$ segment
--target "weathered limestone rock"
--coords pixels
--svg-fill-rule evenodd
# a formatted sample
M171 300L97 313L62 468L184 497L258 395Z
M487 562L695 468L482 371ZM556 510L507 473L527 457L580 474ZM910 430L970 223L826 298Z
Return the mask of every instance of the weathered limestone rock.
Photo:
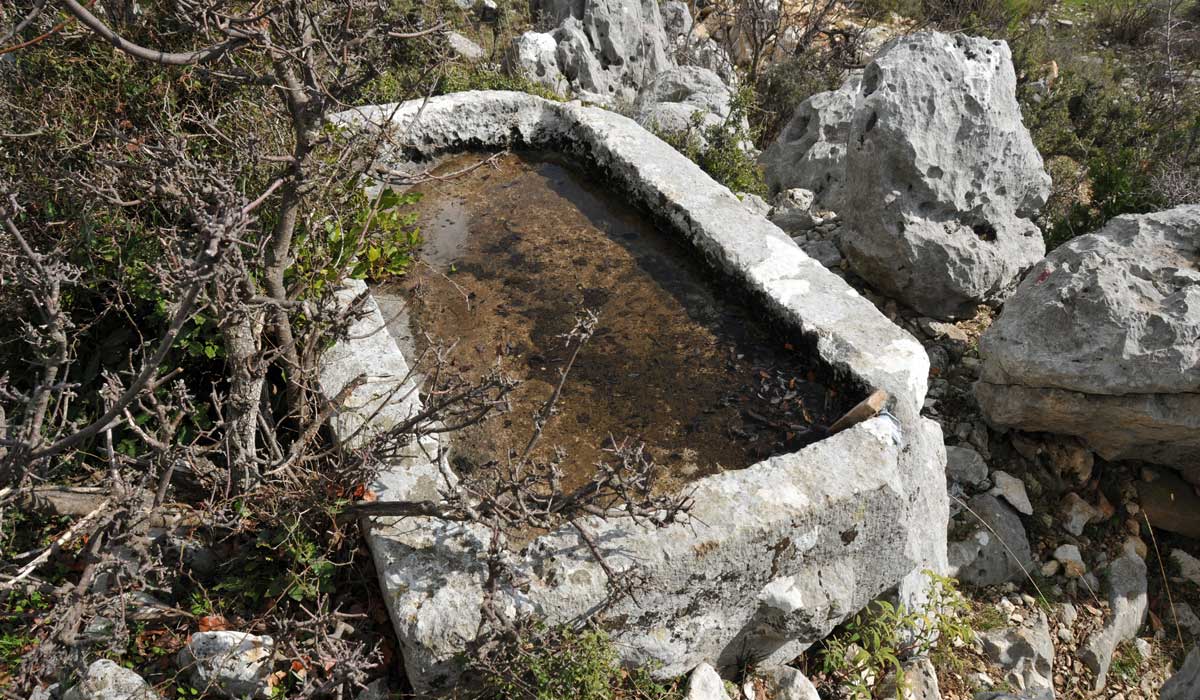
M981 632L979 636L985 653L991 661L1004 668L1004 681L1033 700L1053 700L1053 663L1055 652L1048 621L1044 613L1039 611L1036 616L1017 627Z
M160 700L160 697L142 677L133 671L125 668L108 659L102 659L93 662L88 668L85 677L76 685L67 690L63 696L63 700Z
M266 680L272 669L274 650L274 640L270 637L232 631L213 631L194 633L188 643L178 654L178 666L189 671L192 686L199 689L209 689L230 698L265 697L267 693Z
M563 93L567 88L567 80L559 68L557 56L557 43L551 34L528 31L515 38L505 54L503 63L508 71L522 76L557 93Z
M721 77L725 83L732 86L738 84L738 76L734 65L728 54L722 45L712 38L693 36L679 51L680 57L680 63L709 69Z
M1033 507L1027 494L1025 484L1021 479L1001 470L997 470L992 473L992 478L995 484L990 493L1005 500L1019 512L1024 515L1033 515Z
M669 51L669 44L657 0L533 0L531 9L542 21L558 28L552 32L558 46L558 65L575 92L583 98L603 104L632 103L643 86L647 85L662 71L674 66Z
M1200 697L1200 647L1194 647L1187 656L1182 666L1163 686L1159 700L1194 700Z
M773 207L769 215L770 221L790 235L794 235L806 232L815 228L817 221L812 212L815 196L811 191L801 188L794 188L779 192L773 199Z
M686 700L730 700L722 679L715 669L709 663L702 663L693 670L689 678Z
M950 547L950 564L957 568L957 576L964 581L979 586L998 585L1022 576L1022 565L1027 572L1032 570L1032 554L1024 526L1015 510L991 494L982 494L968 501L970 512L965 517L973 518L977 515L987 526L980 525L973 534L963 541L952 543Z
M883 679L877 692L877 697L888 698L896 698L900 700L941 700L941 696L935 668L929 659L923 657L913 660L904 662L903 667L904 672L902 681L896 672L891 672ZM902 682L904 687L897 688Z
M800 670L790 666L775 666L758 670L758 675L764 680L769 696L775 700L822 700L812 683Z
M677 46L688 39L694 25L694 21L687 3L677 0L669 0L666 2L662 2L659 6L666 34L671 43Z
M889 42L866 68L856 100L847 140L843 251L854 270L874 286L927 315L942 318L971 316L979 303L1001 303L1015 287L1020 274L1045 254L1041 233L1030 219L1046 201L1051 181L1022 121L1015 95L1015 74L1006 42L937 33L919 33Z
M1104 688L1109 667L1116 647L1122 642L1133 638L1144 621L1147 609L1147 567L1139 557L1122 556L1111 563L1107 573L1108 597L1111 609L1111 617L1107 619L1103 628L1091 635L1082 649L1081 659L1096 676L1094 690L1098 692Z
M850 127L860 87L861 72L853 72L839 89L810 96L800 105L776 140L760 157L767 183L772 193L798 188L811 191L815 196L815 204L824 209L838 210L842 209L846 170L846 149L850 134Z
M1178 569L1181 577L1196 586L1200 588L1200 561L1183 550L1175 548L1171 550L1169 556L1171 560Z
M448 45L457 56L463 59L474 62L482 59L485 53L483 48L467 37L457 32L447 32L446 38Z
M942 435L935 423L921 418L929 362L923 348L844 282L804 255L782 231L755 213L686 158L624 116L596 108L556 103L517 93L477 92L437 97L426 102L355 109L334 119L347 127L394 129L405 140L393 166L403 169L413 151L429 156L457 148L553 147L606 175L610 186L650 212L733 281L760 298L764 311L809 340L820 359L863 387L883 388L892 396L888 411L798 452L691 482L694 519L661 529L624 521L583 523L608 554L607 563L618 573L636 568L648 583L606 613L626 662L657 664L661 676L679 676L703 662L729 669L749 652L765 665L784 663L894 585L907 605L919 605L929 582L922 570L946 571L945 528L929 526L948 520ZM420 693L448 684L459 671L453 660L478 631L490 534L482 527L415 518L371 520L368 537L402 648L409 679ZM509 561L521 588L501 587L497 604L505 614L535 614L551 623L586 615L608 597L607 577L569 526L534 540ZM408 372L407 360L389 342L382 315L371 305L350 337L327 352L320 382L333 394L364 371L374 379L351 394L346 411L336 418L336 433L347 436L380 406L367 431L405 418L421 407L414 391L403 401L382 402ZM374 489L383 500L438 499L442 470L426 456L438 453L435 435L429 445L413 446L389 463Z
M1087 568L1078 546L1071 544L1063 544L1056 548L1053 554L1054 560L1058 562L1063 568L1064 575L1070 578L1079 578L1084 576L1087 572Z
M684 66L663 71L639 94L636 121L652 131L666 133L686 131L692 124L694 114L700 114L702 128L723 123L730 113L731 91L718 75L708 69L691 66Z
M1171 465L1200 480L1200 253L1200 206L1185 206L1159 213L1119 216L1098 232L1073 239L1036 264L1007 303L1002 314L981 339L982 373L975 392L986 417L993 425L1078 436L1106 460L1133 459Z
M1102 514L1085 500L1072 491L1063 500L1060 506L1060 511L1063 518L1061 522L1064 529L1077 537L1082 535L1084 529L1087 525L1100 519Z
M988 475L988 467L986 463L976 450L961 446L947 446L947 478L954 482L973 487L978 487L987 481Z

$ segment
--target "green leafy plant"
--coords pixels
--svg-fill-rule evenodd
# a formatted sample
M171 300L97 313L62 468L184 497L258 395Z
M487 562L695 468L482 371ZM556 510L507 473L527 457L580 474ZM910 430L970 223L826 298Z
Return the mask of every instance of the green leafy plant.
M959 591L954 580L926 570L930 583L927 606L920 610L910 610L905 607L880 600L856 616L826 642L820 658L823 672L848 690L850 697L856 700L870 700L875 684L891 671L897 675L897 699L903 694L903 663L906 659L932 656L936 665L955 664L954 644L972 640L973 632L968 622L969 606Z
M372 197L360 191L348 195L355 213L347 219L335 216L324 219L318 234L312 231L301 231L298 237L296 261L290 273L292 277L305 280L312 293L320 293L327 285L339 283L345 277L377 281L404 274L412 263L414 254L422 240L416 222L416 214L407 208L419 201L421 195L411 192L400 193L390 188L384 188Z
M284 597L297 602L309 601L317 598L318 594L332 592L337 565L326 556L325 550L296 522L263 529L259 531L252 547L227 565L228 574L212 589L214 593L231 596L253 607L266 600ZM193 594L193 601L199 608L212 607L202 595Z
M562 697L583 700L613 700L623 698L646 700L674 700L682 696L675 683L654 681L648 669L627 669L622 667L619 655L608 634L597 628L575 630L568 627L548 628L540 623L532 623L486 654L471 660L467 666L482 679L484 697L536 700L557 700Z
M551 89L522 76L514 76L502 70L483 66L475 65L471 66L452 66L439 84L437 92L444 94L472 90L502 90L524 92L555 101L563 101L564 97Z
M715 180L733 191L764 195L767 190L761 169L750 153L754 139L746 117L754 102L754 92L747 87L736 93L732 101L729 115L719 123L705 125L705 112L695 110L687 127L678 131L667 131L654 127L656 134L674 148L695 162Z

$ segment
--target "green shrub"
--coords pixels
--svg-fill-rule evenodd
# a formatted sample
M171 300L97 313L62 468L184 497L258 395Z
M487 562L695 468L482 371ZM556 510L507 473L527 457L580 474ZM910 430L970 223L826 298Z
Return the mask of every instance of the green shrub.
M1051 0L865 0L859 4L864 11L877 13L893 12L922 24L931 24L948 31L964 31L987 34L991 36L1004 33L1015 28L1030 18L1044 12L1052 4Z
M650 124L651 128L663 140L695 162L715 180L733 191L765 195L767 190L762 172L757 162L748 151L754 141L746 116L754 100L754 92L747 88L738 92L731 102L730 114L719 124L704 125L705 112L693 112L690 124L684 131L665 132Z
M1045 235L1048 248L1053 248L1078 235L1095 230L1113 217L1124 214L1150 212L1165 205L1154 190L1149 162L1134 148L1123 148L1114 152L1100 152L1090 159L1087 167L1091 185L1091 201L1073 203L1065 216L1053 222Z
M563 97L544 85L538 84L524 77L513 76L502 70L483 66L462 66L456 65L450 69L438 87L438 93L442 94L472 90L503 90L523 92L556 101L564 101Z
M567 627L547 628L539 623L525 625L520 632L469 663L468 668L478 675L482 683L481 697L517 700L558 700L562 698L577 700L612 700L622 698L645 700L674 700L682 696L675 683L654 681L647 669L627 669L622 667L619 655L612 641L604 631L594 628L575 630Z
M844 688L854 700L871 700L874 684L893 671L897 676L897 699L903 693L903 661L930 655L936 666L957 665L955 643L968 642L973 638L973 632L968 622L969 606L959 591L954 580L926 571L931 580L928 604L923 610L908 610L905 606L879 601L844 625L840 631L826 640L820 657L824 674Z
M1153 31L1162 24L1165 14L1163 3L1157 0L1107 0L1094 5L1095 25L1104 35L1113 40L1133 46L1145 46L1153 40Z
M844 79L844 71L837 61L822 51L814 49L771 65L762 73L757 86L757 108L750 113L750 122L760 148L766 148L784 128L799 105L811 95L836 89Z
M348 196L354 213L351 217L330 216L319 223L320 231L300 230L296 238L296 259L288 274L291 279L303 280L304 287L317 295L328 285L339 283L343 277L379 281L406 273L421 242L420 232L416 225L416 214L404 209L419 201L419 193L399 193L387 187L371 198L355 185L356 190Z

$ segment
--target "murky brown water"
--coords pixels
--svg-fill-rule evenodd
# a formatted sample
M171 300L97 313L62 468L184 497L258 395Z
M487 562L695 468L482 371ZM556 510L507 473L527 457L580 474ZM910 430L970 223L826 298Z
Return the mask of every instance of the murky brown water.
M737 469L812 441L854 401L816 381L815 365L761 323L755 310L742 304L683 243L659 231L629 205L593 183L567 163L547 155L507 155L462 177L418 186L424 263L383 291L407 300L418 351L431 338L442 345L456 341L454 370L475 377L498 361L507 373L523 381L513 395L512 411L454 436L455 463L463 469L521 451L533 430L533 416L551 394L569 354L563 340L581 309L592 309L600 318L594 337L582 350L539 446L541 457L549 457L556 446L567 454L565 487L585 483L609 438L641 440L674 484L722 469ZM481 159L466 153L442 163L441 172L457 171Z

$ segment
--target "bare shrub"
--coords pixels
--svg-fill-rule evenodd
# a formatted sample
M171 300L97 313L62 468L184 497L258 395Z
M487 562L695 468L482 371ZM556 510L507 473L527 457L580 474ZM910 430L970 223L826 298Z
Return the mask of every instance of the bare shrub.
M1193 164L1189 166L1185 164L1182 158L1177 157L1167 159L1152 179L1152 186L1154 194L1164 202L1165 206L1170 207L1191 204L1200 204L1200 166Z

